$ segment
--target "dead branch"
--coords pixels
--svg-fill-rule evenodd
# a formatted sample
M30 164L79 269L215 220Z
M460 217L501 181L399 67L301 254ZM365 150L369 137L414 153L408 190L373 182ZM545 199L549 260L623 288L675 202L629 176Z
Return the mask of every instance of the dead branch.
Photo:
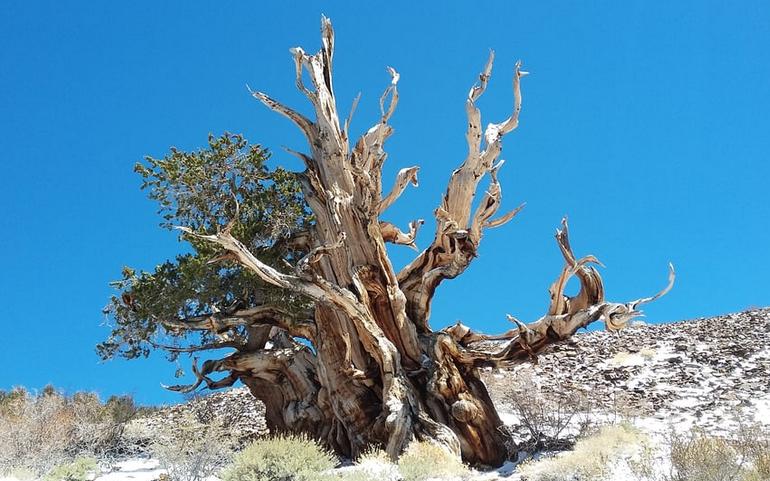
M408 233L405 233L392 223L381 221L379 225L382 236L385 241L396 244L408 246L417 251L417 248L415 242L417 233L419 229L424 223L423 219L418 219L409 223L409 229Z
M397 200L406 188L408 184L418 187L418 180L417 175L419 171L419 166L412 166L412 167L401 169L398 173L393 187L387 196L379 202L379 213L381 214Z

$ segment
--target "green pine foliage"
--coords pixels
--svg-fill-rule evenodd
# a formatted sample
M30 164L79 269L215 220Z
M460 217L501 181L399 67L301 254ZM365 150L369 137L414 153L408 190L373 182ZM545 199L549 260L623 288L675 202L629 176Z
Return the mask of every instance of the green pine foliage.
M293 251L286 239L294 233L309 228L313 219L302 197L300 175L267 165L271 154L259 145L250 145L242 136L226 133L219 137L210 136L207 147L194 152L184 152L174 148L163 158L148 157L135 167L150 198L158 203L162 227L185 226L200 234L213 234L229 225L233 235L263 260L280 269L287 269L280 259L292 259L305 253ZM160 264L151 272L125 267L119 280L111 283L118 292L112 296L105 310L112 330L107 340L97 346L97 352L102 359L121 357L129 359L146 356L155 348L166 346L195 345L212 341L212 334L203 330L197 333L165 327L162 320L174 320L211 313L214 305L218 310L244 308L267 303L279 304L285 309L301 310L307 302L295 295L267 285L235 262L218 258L224 253L210 242L183 235L179 238L189 243L189 251ZM172 350L168 356L174 360L178 353Z

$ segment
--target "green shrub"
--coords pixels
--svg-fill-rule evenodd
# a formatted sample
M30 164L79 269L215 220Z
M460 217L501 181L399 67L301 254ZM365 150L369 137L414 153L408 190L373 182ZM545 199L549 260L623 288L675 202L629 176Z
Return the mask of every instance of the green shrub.
M398 468L405 481L422 481L432 478L438 478L463 479L469 476L470 472L460 459L436 444L427 442L413 442L398 460Z
M281 435L270 438L257 440L247 447L235 457L233 464L223 472L222 477L223 481L314 481L329 479L328 471L335 467L338 462L335 456L321 447L315 441L303 436Z
M91 478L90 475L94 475L98 468L97 462L94 458L84 457L79 457L70 463L58 466L52 469L44 478L45 481L86 481Z

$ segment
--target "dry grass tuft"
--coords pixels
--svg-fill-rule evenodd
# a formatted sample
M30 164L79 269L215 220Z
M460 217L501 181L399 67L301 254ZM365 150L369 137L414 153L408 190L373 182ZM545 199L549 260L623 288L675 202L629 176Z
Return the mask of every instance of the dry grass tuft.
M741 426L737 433L731 438L716 437L697 431L684 435L672 435L670 439L672 473L667 477L667 481L770 481L770 434L758 426Z
M434 443L424 442L413 442L402 456L398 459L398 468L404 481L424 481L432 478L445 479L466 479L470 474L470 470L464 465L460 459Z
M577 441L573 450L551 457L525 462L518 468L525 479L533 481L547 481L598 480L606 478L618 463L626 463L633 469L642 460L642 464L649 463L647 459L640 459L650 456L649 452L650 440L637 429L627 424L604 426L595 434Z

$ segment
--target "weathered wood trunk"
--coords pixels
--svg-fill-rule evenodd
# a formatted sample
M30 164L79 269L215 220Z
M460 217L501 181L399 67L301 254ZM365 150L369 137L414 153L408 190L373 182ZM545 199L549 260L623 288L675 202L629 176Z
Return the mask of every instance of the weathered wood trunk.
M386 241L413 247L422 220L413 221L406 232L379 218L409 184L417 185L417 166L401 169L389 194L383 192L381 173L386 156L383 145L392 132L388 122L398 102L398 73L390 68L391 82L381 99L381 119L351 145L348 129L349 119L341 125L332 84L333 31L329 20L322 19L322 48L315 56L293 48L297 86L313 105L315 117L313 121L262 93L253 91L254 97L291 120L306 135L309 153L292 152L304 162L303 193L316 218L307 254L288 274L262 263L226 230L216 235L201 236L226 248L235 259L271 284L296 291L315 302L311 319L300 322L281 316L279 308L225 314L251 326L250 348L205 365L196 374L210 386L219 387L241 379L266 406L268 426L275 431L306 431L343 454L355 457L371 445L380 445L395 458L414 440L436 441L472 464L500 465L510 453L502 424L478 371L483 366L504 366L529 360L546 345L567 338L579 328L602 318L614 330L639 313L634 308L653 297L623 304L605 302L601 279L590 263L597 263L595 257L575 258L568 241L566 221L556 238L565 260L565 268L551 289L551 306L546 316L527 326L512 318L517 327L499 337L477 334L460 324L435 332L429 326L431 300L440 282L460 275L475 257L485 229L509 222L520 208L496 218L502 197L497 175L502 138L517 127L521 103L520 80L525 74L517 62L513 75L513 105L511 117L482 131L480 113L474 102L484 93L492 68L492 55L466 100L468 153L459 168L452 173L444 198L435 212L437 227L432 243L400 272L396 272L387 256ZM496 353L474 348L476 341L507 338L508 343ZM578 275L583 289L575 298L564 297L563 288L571 275ZM484 177L490 180L478 208L471 209L478 186ZM229 371L227 379L214 383L207 376L214 371ZM303 68L313 83L310 88L303 84Z

